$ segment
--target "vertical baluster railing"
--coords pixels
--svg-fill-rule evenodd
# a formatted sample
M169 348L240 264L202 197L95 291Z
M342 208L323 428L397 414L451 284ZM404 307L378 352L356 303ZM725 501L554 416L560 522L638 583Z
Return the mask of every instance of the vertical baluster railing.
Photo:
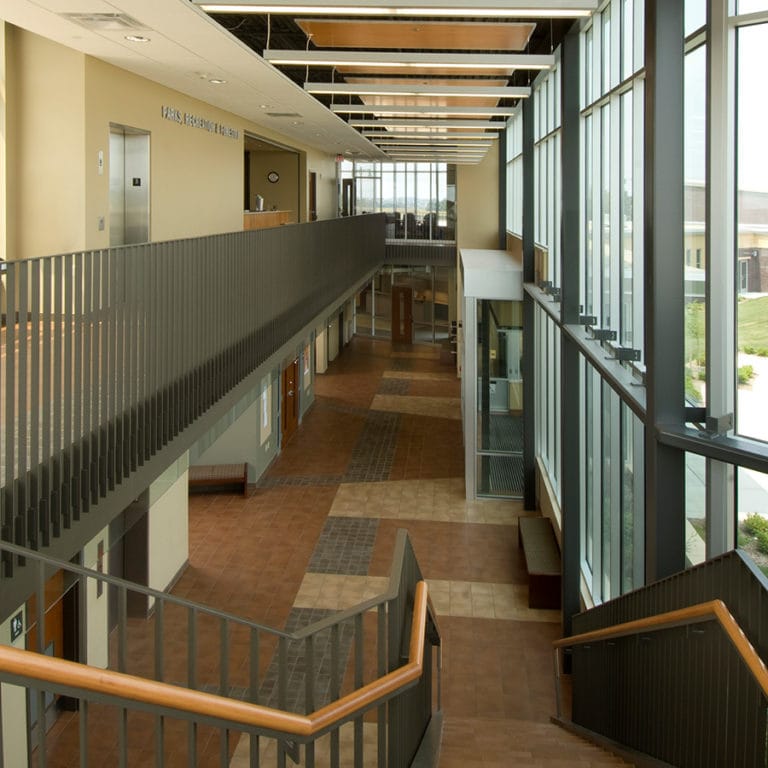
M156 680L161 681L165 680L164 667L164 631L165 601L156 597L154 605L154 613L153 617L154 623L154 675ZM165 739L165 718L160 714L155 720L155 734L156 766L160 768L164 767Z
M35 610L36 636L35 649L40 655L45 653L45 619L46 597L46 583L45 564L38 560L36 576L36 597ZM47 764L47 750L45 720L45 692L43 688L33 687L29 694L36 699L37 705L36 739L37 743L37 762L38 768L44 768Z
M13 485L15 474L15 432L16 424L15 401L16 379L15 366L16 362L15 347L16 325L16 264L10 263L6 273L6 305L7 311L6 322L5 399L5 486L2 501L3 505L2 538L11 542L15 541L14 532L14 519L15 515ZM10 576L13 572L13 557L6 557L5 562L5 574Z
M340 623L334 623L331 628L331 659L329 689L330 691L330 700L333 701L340 697L341 683L340 658ZM331 768L339 768L340 754L340 735L339 728L334 728L330 734L330 764Z
M364 652L364 638L363 613L357 613L354 617L354 670L355 688L357 689L363 686L364 682L364 660L363 656ZM354 762L355 768L363 768L364 750L363 716L359 715L354 720Z
M52 404L51 388L52 346L52 285L53 267L51 259L43 259L42 264L42 317L41 342L42 346L41 399L40 408L42 416L41 441L42 456L40 512L42 545L49 546L51 537L53 504L52 497L54 490L52 484L52 436L51 432Z
M118 657L117 664L119 672L127 672L127 586L120 584L118 588ZM118 742L119 764L120 768L128 768L127 708L118 708Z
M387 616L386 603L381 603L377 608L377 674L381 677L387 673L387 649L386 638ZM386 704L381 704L377 710L377 744L378 764L379 768L385 768L387 761Z
M189 606L187 613L187 685L192 690L197 690L197 609L193 606ZM188 726L188 765L197 766L197 724L192 720Z
M88 511L91 505L97 502L99 447L98 433L100 428L99 403L101 396L99 376L100 355L99 344L98 312L100 276L98 257L96 253L90 251L86 256L86 282L88 286L88 300L85 309L87 319L86 326L86 353L85 357L87 389L86 409L88 413L87 441L88 445L88 469L85 486L83 490L84 502L84 511Z
M311 713L316 709L315 692L315 638L314 634L310 634L305 639L305 711L306 715ZM305 768L315 768L315 741L309 741L305 747Z
M77 585L79 601L78 619L78 661L85 664L90 663L88 652L88 577L84 574L79 574L77 578ZM78 709L79 749L79 768L88 768L89 718L89 703L87 699L80 699ZM104 586L103 582L97 582L95 586L97 598L100 594Z
M82 446L79 502L86 513L89 509L91 502L91 490L94 456L92 435L94 428L93 393L95 385L93 374L93 291L92 260L89 253L85 253L78 259L82 264L82 272L77 272L78 283L82 284L83 302L80 308L81 318L80 324L83 336L82 345L82 419L81 434L78 438Z
M225 697L229 697L229 624L227 618L220 618L219 623L220 652L219 653L219 671L220 675L219 686L219 695ZM220 763L222 767L227 767L229 760L229 730L226 728L222 728L220 734Z
M73 383L74 397L73 420L72 473L72 496L73 502L79 510L84 507L84 490L83 451L84 436L83 427L83 366L88 364L83 352L84 336L83 285L83 266L84 254L77 254L74 260L74 280L76 288L74 292L74 338Z
M280 635L278 642L278 708L284 710L287 708L287 658L288 642L286 636ZM286 754L283 740L277 740L277 764L278 768L286 768Z
M18 421L17 434L18 445L17 452L18 457L15 494L16 498L15 510L16 544L27 546L27 477L28 447L27 416L28 412L27 399L28 337L28 320L29 262L21 262L18 267L19 286L17 334L18 357L17 370L17 417Z
M260 638L258 629L252 627L250 631L249 656L249 701L255 704L259 704L259 690L260 674L259 670L260 662ZM259 768L260 764L260 758L259 754L260 744L260 738L257 734L252 732L250 736L249 753L250 768Z
M41 534L40 497L40 468L41 464L40 447L40 410L39 406L41 365L40 348L41 343L40 334L40 285L41 265L40 260L36 260L31 263L30 314L31 318L30 329L30 390L28 399L30 410L30 458L28 466L28 511L29 515L28 532L30 549L39 549Z

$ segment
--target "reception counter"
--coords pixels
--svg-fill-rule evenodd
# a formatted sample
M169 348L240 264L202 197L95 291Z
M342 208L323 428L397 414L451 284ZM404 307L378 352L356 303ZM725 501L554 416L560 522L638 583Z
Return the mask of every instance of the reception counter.
M293 219L292 211L284 210L272 210L266 211L244 212L244 229L247 230L276 227L285 224L292 223Z

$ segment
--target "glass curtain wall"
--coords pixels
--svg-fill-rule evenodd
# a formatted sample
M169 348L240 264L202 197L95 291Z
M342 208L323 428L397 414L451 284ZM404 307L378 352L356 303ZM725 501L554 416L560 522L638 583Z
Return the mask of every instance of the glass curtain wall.
M731 370L736 382L735 412L736 433L765 445L768 440L768 284L768 156L765 139L768 110L765 98L765 64L768 47L768 2L764 0L738 0L736 23L743 15L751 14L749 25L737 25L731 39L735 55L735 177L735 247L733 251L736 341ZM736 468L737 521L736 540L753 558L764 571L768 573L768 474L745 468Z
M641 357L644 349L643 169L644 153L644 3L640 0L614 0L603 5L581 32L582 71L581 192L582 223L580 296L590 335L596 328L609 333L609 343L635 350ZM613 388L596 367L584 360L582 370L581 552L583 577L590 586L592 599L599 602L630 590L643 582L644 542L644 424L624 399L624 392ZM640 383L644 368L641 360L622 364ZM612 353L609 345L602 354L603 359Z
M454 241L456 219L455 166L443 163L390 163L343 161L341 167L342 189L345 181L354 185L354 214L385 213L387 217L386 236L389 239Z

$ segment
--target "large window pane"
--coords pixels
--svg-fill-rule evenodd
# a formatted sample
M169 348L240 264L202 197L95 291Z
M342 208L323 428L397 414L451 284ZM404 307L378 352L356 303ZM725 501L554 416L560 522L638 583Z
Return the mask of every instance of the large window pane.
M765 90L765 52L768 48L768 25L764 24L738 29L737 188L737 231L738 235L736 259L737 323L737 358L734 373L738 383L737 408L737 429L741 434L768 441L768 409L765 405L768 394L768 177L765 146L766 114L765 100L759 97Z
M621 97L621 116L622 148L621 168L622 186L621 210L622 246L622 262L621 285L622 294L621 341L624 346L633 347L634 334L633 329L633 162L633 103L634 95L632 91L627 91Z
M685 19L684 26L686 36L697 30L706 23L706 0L685 0Z
M610 106L607 105L600 110L601 120L601 212L601 247L600 252L601 276L601 316L600 320L603 327L608 328L612 327L611 306L612 283L611 234L611 189L610 180L611 176L610 157Z
M644 564L643 531L644 527L643 515L644 507L644 429L642 423L626 405L622 404L621 408L622 418L622 519L621 523L622 539L621 563L622 577L621 590L623 594L643 584Z
M768 475L738 467L737 474L737 494L738 516L737 545L747 553L764 573L768 576Z
M696 565L706 560L706 461L704 457L688 452L685 457L685 504L686 508L685 525L685 561L687 566Z
M706 401L706 392L704 384L706 355L706 293L705 289L706 271L705 247L706 243L706 194L705 177L706 155L706 48L702 46L687 55L685 61L684 170L685 177L684 198L684 252L685 308L685 369L686 399L694 405L704 405Z

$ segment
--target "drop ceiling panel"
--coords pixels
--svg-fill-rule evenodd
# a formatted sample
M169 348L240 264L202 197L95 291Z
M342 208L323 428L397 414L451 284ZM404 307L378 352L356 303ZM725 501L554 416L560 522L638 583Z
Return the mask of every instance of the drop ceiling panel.
M469 50L482 51L503 50L509 52L519 52L524 50L535 27L532 23L430 22L362 20L330 20L305 18L295 20L316 47L346 48L437 50Z

